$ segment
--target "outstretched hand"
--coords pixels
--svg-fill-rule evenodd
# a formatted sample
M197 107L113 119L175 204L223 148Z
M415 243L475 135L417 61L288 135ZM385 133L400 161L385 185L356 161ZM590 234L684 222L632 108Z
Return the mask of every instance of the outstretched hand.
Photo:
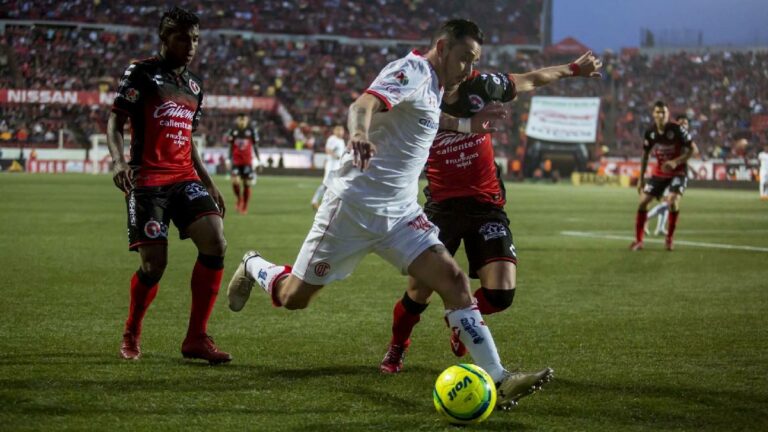
M578 76L592 78L598 78L602 77L600 70L602 67L602 61L593 54L591 50L572 62L578 66Z
M502 104L498 102L493 102L488 104L479 112L471 118L471 132L478 134L493 133L498 131L497 123L506 119L507 115L506 110Z

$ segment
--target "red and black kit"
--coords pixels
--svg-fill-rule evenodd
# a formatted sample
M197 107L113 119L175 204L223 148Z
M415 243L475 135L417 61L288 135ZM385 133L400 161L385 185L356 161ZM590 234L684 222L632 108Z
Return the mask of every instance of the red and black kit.
M644 142L643 147L645 152L653 152L657 162L652 171L652 176L645 185L644 192L658 198L662 196L667 188L672 192L683 194L688 183L687 174L687 163L680 164L672 171L667 172L662 169L663 164L682 155L684 151L691 148L692 140L688 131L677 123L667 122L660 133L654 125L644 133Z
M504 185L494 158L494 153L490 134L467 134L454 131L440 130L435 139L425 168L428 184L424 191L426 196L425 212L429 218L440 230L439 238L453 255L463 239L470 266L470 277L477 278L477 270L490 262L503 260L517 263L517 259L507 216L503 209L506 202ZM467 118L482 110L490 102L508 102L516 97L515 83L508 74L483 74L475 71L472 76L460 85L458 100L452 104L443 103L441 111L456 117Z
M254 153L258 159L258 145L259 139L258 132L252 128L239 129L238 127L230 130L227 136L230 152L230 157L232 168L231 175L250 180L253 178L253 165Z
M135 189L126 197L127 205L130 249L134 251L139 244L167 242L168 221L173 220L180 232L182 238L186 238L185 230L191 222L208 214L219 214L219 209L202 184L194 167L192 156L192 133L196 128L202 114L203 93L201 80L186 69L177 75L166 61L158 56L131 64L122 76L112 111L130 117L131 130L130 165L134 172Z

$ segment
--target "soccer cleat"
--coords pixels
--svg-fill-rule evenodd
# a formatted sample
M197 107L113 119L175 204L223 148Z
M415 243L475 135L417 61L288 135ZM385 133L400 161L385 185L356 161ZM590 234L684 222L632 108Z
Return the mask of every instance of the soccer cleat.
M635 241L633 242L632 242L629 248L632 251L637 251L642 250L644 245L643 242L644 241Z
M648 224L646 221L646 224L644 226L644 233L645 235L649 235L649 231Z
M451 333L450 340L450 344L451 350L456 357L464 357L467 353L467 349L465 345L461 341L459 335L460 330L458 328L454 328Z
M120 350L120 354L123 359L128 360L138 360L141 356L141 351L139 341L139 337L133 333L129 332L125 332L123 335L123 339Z
M553 378L554 374L554 370L548 367L536 372L512 372L506 371L500 382L496 383L497 391L497 408L504 410L510 409L518 404L519 399L532 394L541 389L542 386Z
M668 237L665 240L665 247L667 251L673 251L674 249L673 239Z
M199 359L207 360L212 365L227 363L232 360L232 356L228 353L219 350L210 336L205 334L195 337L187 337L182 344L181 351L184 358Z
M400 372L403 366L405 354L410 344L410 339L407 339L405 343L401 345L395 344L390 344L388 350L380 364L380 371L385 374L394 374Z
M249 298L255 282L249 275L246 269L246 263L249 258L260 256L258 252L254 251L247 251L240 264L233 275L229 283L227 290L227 294L229 302L229 308L236 312L242 310Z

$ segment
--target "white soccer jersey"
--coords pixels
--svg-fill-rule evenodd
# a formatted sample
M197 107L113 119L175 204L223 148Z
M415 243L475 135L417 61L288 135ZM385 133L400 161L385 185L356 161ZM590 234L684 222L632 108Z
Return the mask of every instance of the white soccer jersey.
M765 178L768 177L768 152L763 151L759 153L758 157L760 164L760 170L761 178Z
M353 166L353 156L351 152L346 153L341 160L340 167L330 175L329 187L331 191L349 204L379 215L401 217L413 212L418 208L418 178L425 164L439 125L440 105L443 93L436 74L426 58L415 51L387 65L365 92L377 97L386 105L387 111L374 113L369 130L369 139L377 147L377 154L370 160L370 165L364 172Z
M345 151L346 145L343 139L340 138L335 135L331 135L326 142L326 151L330 150L331 154L326 156L325 169L325 177L328 178L328 174L339 167L341 158Z

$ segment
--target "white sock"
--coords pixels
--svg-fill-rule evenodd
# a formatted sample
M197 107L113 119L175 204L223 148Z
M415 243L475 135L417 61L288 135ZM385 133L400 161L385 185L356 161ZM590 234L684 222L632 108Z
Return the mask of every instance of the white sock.
M312 204L319 204L326 190L325 184L321 184L316 190L314 195L311 201Z
M248 258L245 264L246 270L249 276L266 292L271 295L272 284L275 278L285 272L287 266L280 265L276 265L259 256Z
M662 211L668 207L668 204L665 202L656 205L649 211L647 215L647 219L650 219L657 216Z
M500 358L490 331L486 325L477 307L473 305L464 309L446 310L446 317L452 330L457 327L461 342L466 346L475 363L482 368L493 378L494 382L500 381L504 373L504 369L501 363Z
M761 197L763 197L768 196L768 182L764 181L760 183L760 191Z
M665 228L667 220L668 215L669 205L665 204L664 208L659 211L656 228L655 230L657 233L662 231Z

